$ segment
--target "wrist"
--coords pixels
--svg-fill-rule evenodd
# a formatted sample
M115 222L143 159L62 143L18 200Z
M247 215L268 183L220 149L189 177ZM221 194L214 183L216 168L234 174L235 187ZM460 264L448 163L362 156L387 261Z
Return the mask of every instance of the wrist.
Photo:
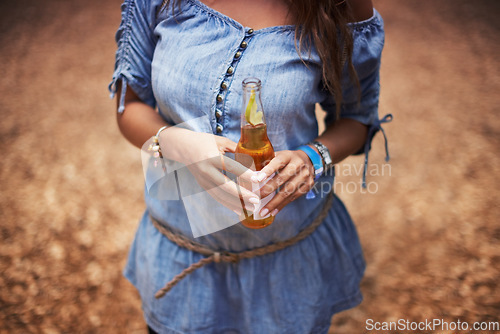
M333 162L328 148L323 144L317 141L312 142L307 145L310 145L314 147L317 151L321 157L323 165L325 171L329 170L333 165Z
M179 161L182 156L182 146L184 146L180 144L184 142L183 137L183 132L187 130L174 126L169 126L166 128L160 128L156 136L157 136L163 157L170 160ZM155 135L152 139L154 140Z
M164 130L168 128L168 124L159 128L159 129L156 133L156 134L152 136L151 141L152 139L152 144L150 145L148 150L152 151L155 158L163 158L162 150L160 144L160 135Z
M304 146L300 146L297 150L303 151L308 157L314 168L314 175L315 175L314 179L316 180L322 175L323 171L323 164L321 156L318 151L317 151L312 147L308 145L302 145Z

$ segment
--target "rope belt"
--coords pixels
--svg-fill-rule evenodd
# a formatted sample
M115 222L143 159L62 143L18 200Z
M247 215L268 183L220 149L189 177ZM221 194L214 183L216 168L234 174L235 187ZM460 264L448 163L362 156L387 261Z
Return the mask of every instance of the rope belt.
M333 196L331 191L319 214L310 225L302 230L295 236L289 239L272 244L240 252L215 251L199 243L193 241L182 235L177 234L167 227L158 222L156 219L150 216L154 226L165 236L171 241L175 243L179 246L206 256L197 262L192 264L177 275L154 295L157 299L162 297L180 281L188 275L207 264L214 262L218 263L220 262L235 263L242 259L247 259L272 253L283 249L295 244L308 236L314 232L318 226L322 223L328 212L331 207Z

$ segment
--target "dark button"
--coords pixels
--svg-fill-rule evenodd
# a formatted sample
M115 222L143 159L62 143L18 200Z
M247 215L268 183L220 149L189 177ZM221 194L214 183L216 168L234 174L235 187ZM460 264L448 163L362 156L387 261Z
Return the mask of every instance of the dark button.
M247 34L253 34L254 30L251 28L247 30Z
M223 130L223 126L221 124L217 124L216 129L217 133L221 133Z
M241 52L239 51L237 52L236 53L234 57L236 59L237 59L241 56Z
M243 41L240 45L241 48L245 49L247 47L248 43L245 41Z
M222 82L221 87L222 90L226 90L228 87L227 83L226 82Z
M216 109L216 110L215 114L217 118L218 120L221 116L222 118L222 111L220 109Z
M223 100L223 98L221 94L218 94L216 98L217 102L222 102Z
M229 75L233 74L234 70L234 68L233 67L229 67L227 70L227 74Z

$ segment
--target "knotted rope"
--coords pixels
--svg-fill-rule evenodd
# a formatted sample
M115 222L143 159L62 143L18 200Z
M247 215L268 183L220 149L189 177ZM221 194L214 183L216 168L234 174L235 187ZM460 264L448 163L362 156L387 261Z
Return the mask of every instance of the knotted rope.
M165 236L171 241L175 243L179 246L201 254L207 256L194 263L173 278L162 288L154 295L157 299L162 297L180 281L188 275L207 264L214 262L218 263L220 262L235 263L242 259L247 259L258 256L264 255L278 251L293 245L302 240L314 232L327 215L332 203L333 196L331 191L320 213L309 226L300 231L297 235L289 239L264 246L241 252L237 252L215 251L201 244L195 242L182 235L177 234L167 227L158 222L154 217L150 217L155 227Z

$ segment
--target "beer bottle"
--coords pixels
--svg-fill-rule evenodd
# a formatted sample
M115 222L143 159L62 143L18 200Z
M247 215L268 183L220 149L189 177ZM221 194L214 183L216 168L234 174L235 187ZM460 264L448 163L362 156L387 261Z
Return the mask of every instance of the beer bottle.
M257 171L261 170L274 156L274 149L267 135L267 127L264 115L261 98L261 81L256 78L246 78L243 82L243 100L241 112L241 136L236 149L236 160L252 170ZM242 205L243 210L243 214L240 218L243 225L249 228L256 229L263 228L273 223L274 217L269 214L263 217L259 213L263 206L271 200L275 193L273 193L260 200L261 204L256 206L256 209L253 214ZM253 184L246 187L252 187L253 191L257 190L262 185Z

